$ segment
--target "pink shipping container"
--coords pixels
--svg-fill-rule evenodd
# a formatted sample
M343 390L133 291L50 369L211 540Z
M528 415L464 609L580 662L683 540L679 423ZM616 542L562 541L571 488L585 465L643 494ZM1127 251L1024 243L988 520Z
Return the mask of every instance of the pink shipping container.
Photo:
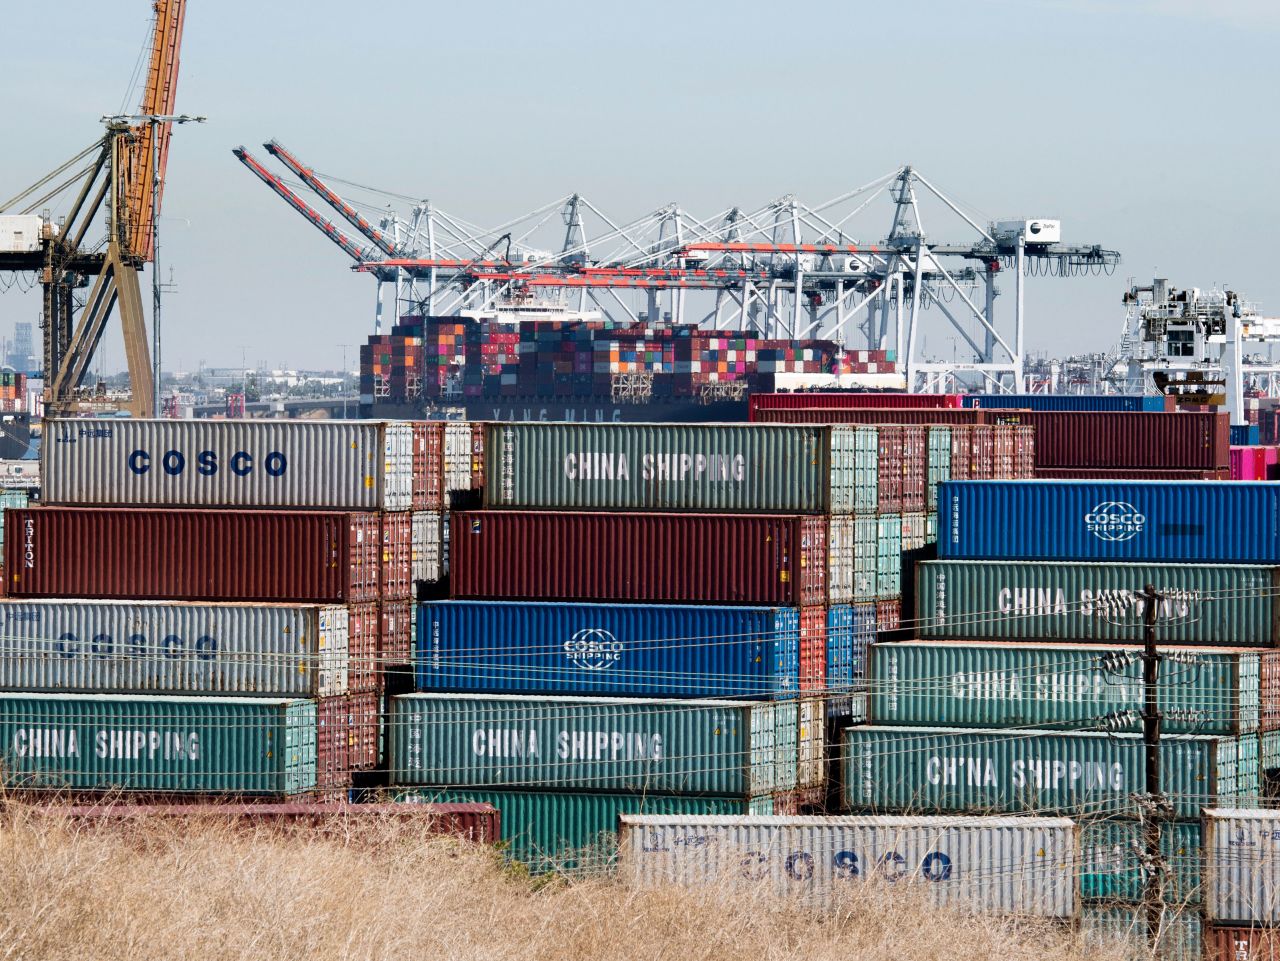
M1050 467L1099 468L1103 469L1144 468L1197 470L1229 469L1230 432L1228 415L1224 413L1086 412L1034 411L989 411L989 423L1025 424L1035 427L1036 469Z
M849 392L801 392L797 393L754 393L750 396L749 407L750 420L756 420L756 411L783 409L820 408L851 408L855 409L882 408L958 409L963 406L961 394L868 393Z
M1257 480L1266 478L1258 476L1258 459L1255 454L1255 448L1248 446L1232 446L1230 450L1230 480ZM1265 473L1265 461L1262 466Z
M827 522L826 517L758 514L565 513L502 510L455 512L451 518L451 595L460 598L662 603L755 604L800 607L826 604Z
M6 511L5 566L7 591L11 596L244 601L366 602L378 599L382 577L382 519L377 513L279 512L105 508L31 507Z
M922 409L914 408L763 408L752 412L751 421L763 423L787 423L832 424L840 423L920 425L940 424L945 425L968 425L989 423L994 415L1002 412L979 409L959 408Z

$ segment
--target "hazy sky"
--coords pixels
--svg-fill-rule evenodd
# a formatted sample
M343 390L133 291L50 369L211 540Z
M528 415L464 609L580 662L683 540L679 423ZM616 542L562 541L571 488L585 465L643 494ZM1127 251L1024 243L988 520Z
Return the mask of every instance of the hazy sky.
M478 224L495 224L576 190L626 221L671 201L703 217L734 204L750 209L788 192L815 204L907 163L985 217L1059 217L1067 241L1097 243L1122 251L1124 262L1114 277L1028 281L1029 347L1058 353L1103 348L1116 340L1128 277L1168 276L1176 286L1229 285L1280 314L1280 277L1270 261L1280 198L1277 182L1280 3L1263 0L1039 0L890 3L591 3L261 2L189 0L176 109L209 116L208 124L178 129L170 159L162 232L163 256L178 288L165 299L166 369L239 363L243 344L250 362L332 367L372 330L374 282L349 271L346 257L242 168L229 151L276 137L318 170L419 198ZM7 4L0 110L5 126L0 195L15 193L100 136L99 116L138 106L129 81L150 26L147 0L63 0L55 4ZM38 296L0 291L0 335L10 336L14 320L38 320ZM103 351L106 370L122 367L123 353L114 329ZM874 240L889 226L884 211L857 230L859 240ZM929 232L932 239L969 239L948 222Z

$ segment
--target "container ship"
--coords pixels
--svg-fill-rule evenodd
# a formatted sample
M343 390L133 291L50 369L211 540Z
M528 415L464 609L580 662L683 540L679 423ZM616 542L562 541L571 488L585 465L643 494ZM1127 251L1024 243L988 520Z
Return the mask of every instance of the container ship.
M849 351L833 341L816 339L770 339L743 332L715 331L684 324L609 321L597 312L562 312L534 317L500 310L443 317L402 316L389 335L372 336L361 349L361 416L375 418L507 421L575 421L702 422L747 420L750 393L806 387L877 389L902 389L893 351L873 350Z

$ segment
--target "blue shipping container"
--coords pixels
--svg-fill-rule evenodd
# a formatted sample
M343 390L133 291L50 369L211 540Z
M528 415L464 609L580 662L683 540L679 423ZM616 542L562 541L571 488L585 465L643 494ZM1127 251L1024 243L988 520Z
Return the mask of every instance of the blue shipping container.
M1233 446L1256 446L1260 444L1260 429L1258 425L1247 424L1243 425L1230 425L1229 443Z
M1003 409L1021 409L1037 411L1136 412L1165 412L1166 400L1161 396L1123 395L1051 395L1003 394L972 394L963 396L963 403L966 408Z
M464 601L443 601L419 605L415 649L415 676L418 690L520 694L555 693L617 696L754 698L796 694L799 685L799 610L794 608L676 606Z
M828 652L826 682L829 691L849 691L865 677L868 646L876 640L876 603L860 603L849 605L834 605L829 608L827 620L827 636Z
M1000 559L1134 561L1280 564L1280 484L1263 482L1039 481L951 481L940 484L939 557L945 559Z

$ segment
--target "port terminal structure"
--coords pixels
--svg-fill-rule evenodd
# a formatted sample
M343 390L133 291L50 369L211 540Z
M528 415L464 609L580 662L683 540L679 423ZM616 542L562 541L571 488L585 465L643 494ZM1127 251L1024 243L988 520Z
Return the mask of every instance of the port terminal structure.
M948 391L966 387L989 391L1024 392L1025 286L1028 276L1070 277L1114 272L1120 254L1101 246L1063 243L1060 221L1047 219L987 221L942 191L911 166L904 166L814 207L789 194L753 209L733 207L702 219L671 203L632 220L611 217L579 193L564 196L494 228L479 227L432 204L318 173L273 139L264 148L288 170L288 181L240 146L233 151L244 165L347 255L352 269L375 278L378 293L372 333L383 332L387 284L393 289L395 314L537 317L542 312L597 310L610 319L629 322L667 322L788 339L827 338L852 349L894 350L910 391ZM408 213L365 214L329 184L339 184L378 202L408 205ZM997 313L998 275L1012 273L1013 310ZM891 217L887 230L867 228L873 205L887 201ZM304 187L338 215L336 223L303 198ZM934 241L934 223L960 235ZM939 358L938 344L951 343L951 360Z

